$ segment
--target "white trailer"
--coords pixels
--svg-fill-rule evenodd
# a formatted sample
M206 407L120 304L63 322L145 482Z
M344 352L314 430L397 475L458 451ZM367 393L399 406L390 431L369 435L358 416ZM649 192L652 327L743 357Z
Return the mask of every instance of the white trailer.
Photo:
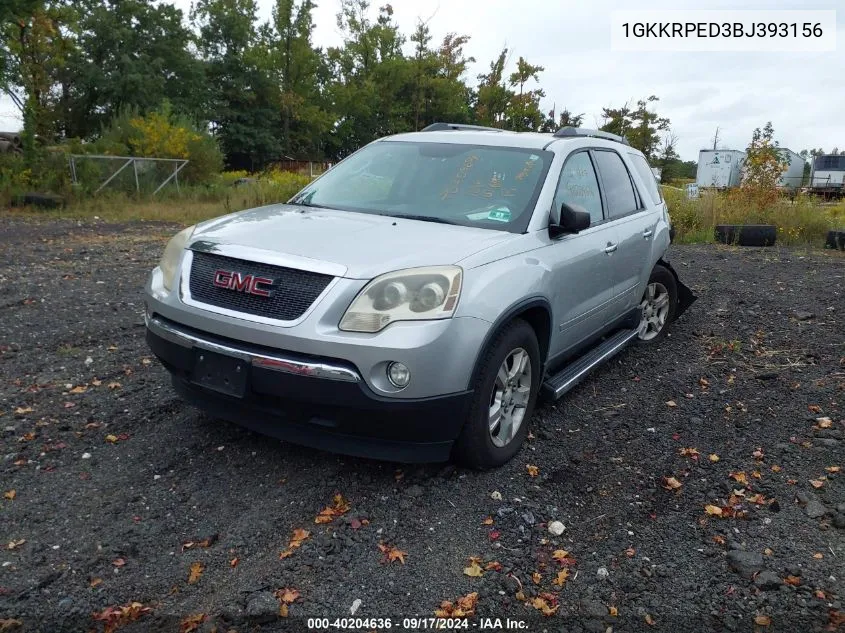
M830 197L840 197L845 194L845 155L819 155L814 158L812 165L809 188L811 192Z
M783 148L779 150L781 157L788 161L788 165L782 174L778 182L778 187L793 189L797 189L801 187L803 183L805 161L801 156L787 148Z
M739 186L741 182L742 172L742 167L745 161L746 153L740 150L700 150L697 169L696 184L701 188L729 188Z

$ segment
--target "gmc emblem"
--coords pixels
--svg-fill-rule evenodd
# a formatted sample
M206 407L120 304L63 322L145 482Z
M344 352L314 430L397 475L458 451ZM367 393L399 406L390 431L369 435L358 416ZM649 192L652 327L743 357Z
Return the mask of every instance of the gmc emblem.
M274 280L266 277L258 277L251 275L244 275L233 271L217 270L214 275L213 285L217 287L265 297L270 297L274 294L273 286Z

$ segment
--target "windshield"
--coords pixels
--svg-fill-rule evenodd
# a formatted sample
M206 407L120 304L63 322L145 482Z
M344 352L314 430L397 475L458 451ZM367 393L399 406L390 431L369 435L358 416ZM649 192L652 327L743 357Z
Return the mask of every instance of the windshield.
M550 151L443 143L383 141L365 147L337 165L293 198L291 203L478 227L515 232L525 232L553 155Z

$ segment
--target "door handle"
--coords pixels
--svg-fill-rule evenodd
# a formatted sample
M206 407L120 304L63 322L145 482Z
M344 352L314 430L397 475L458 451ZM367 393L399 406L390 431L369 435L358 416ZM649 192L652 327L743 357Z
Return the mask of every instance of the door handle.
M609 243L608 244L606 248L604 248L604 252L607 254L611 254L617 250L617 244Z
M650 229L646 229L642 234L644 239L648 239L653 236L653 231Z

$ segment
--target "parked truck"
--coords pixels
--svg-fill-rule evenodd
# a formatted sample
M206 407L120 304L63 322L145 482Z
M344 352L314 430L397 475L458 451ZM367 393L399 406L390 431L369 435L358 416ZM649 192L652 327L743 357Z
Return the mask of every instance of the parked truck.
M746 156L745 152L740 150L701 150L699 154L696 182L699 188L711 188L724 189L739 186L742 176L742 169Z

